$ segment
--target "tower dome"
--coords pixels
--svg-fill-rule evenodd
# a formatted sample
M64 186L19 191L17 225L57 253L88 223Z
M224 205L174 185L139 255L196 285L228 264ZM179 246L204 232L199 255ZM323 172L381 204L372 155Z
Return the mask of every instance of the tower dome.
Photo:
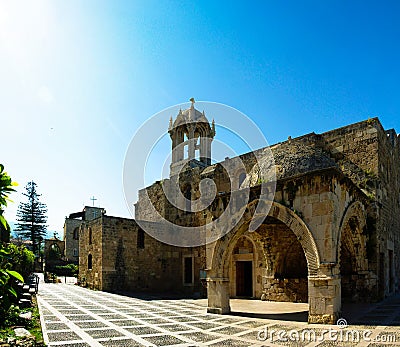
M188 163L192 167L196 166L205 167L211 164L211 144L215 134L215 126L214 121L210 124L204 112L199 111L194 107L195 99L191 98L191 106L185 110L180 110L175 120L170 119L169 132L172 142L172 160L170 170L170 176L178 174L184 165Z

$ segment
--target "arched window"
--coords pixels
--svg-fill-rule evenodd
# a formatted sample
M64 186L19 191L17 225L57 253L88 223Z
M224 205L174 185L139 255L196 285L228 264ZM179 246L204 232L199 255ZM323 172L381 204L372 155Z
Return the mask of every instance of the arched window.
M93 265L92 262L92 256L90 253L88 256L88 270L91 270Z
M89 245L92 244L92 231L91 227L89 227L88 232Z
M144 231L141 229L139 229L137 235L137 248L140 249L144 249L144 244L145 238L144 240L145 236Z
M73 238L74 240L78 240L79 238L79 229L80 228L76 227L73 232Z

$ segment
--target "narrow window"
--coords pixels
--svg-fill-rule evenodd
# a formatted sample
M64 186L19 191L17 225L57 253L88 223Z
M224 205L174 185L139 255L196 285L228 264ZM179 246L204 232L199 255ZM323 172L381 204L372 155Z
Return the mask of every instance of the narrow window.
M243 172L239 175L239 189L240 187L246 178L246 174L247 173Z
M193 284L193 257L184 257L184 269L183 273L184 277L184 284L187 285Z
M186 201L186 212L191 212L191 188L189 185L185 190L185 192L184 197L186 198L185 203Z
M137 248L140 249L144 249L144 237L145 239L144 231L141 229L139 229L137 235Z
M78 256L78 251L75 247L75 249L73 249L73 256L76 257Z
M88 270L91 270L92 268L92 256L90 253L88 256Z
M80 228L76 227L73 232L73 238L74 240L78 240L79 238L79 229Z
M185 132L183 141L183 159L188 159L189 157L189 149L188 140L188 136Z
M89 241L89 245L92 244L92 230L90 226L88 230Z

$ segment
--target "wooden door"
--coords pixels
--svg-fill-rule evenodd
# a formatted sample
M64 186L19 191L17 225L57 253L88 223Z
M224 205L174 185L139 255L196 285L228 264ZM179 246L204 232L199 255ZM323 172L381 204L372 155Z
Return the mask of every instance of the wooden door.
M252 261L236 261L236 296L247 297L253 297L253 286L252 265Z

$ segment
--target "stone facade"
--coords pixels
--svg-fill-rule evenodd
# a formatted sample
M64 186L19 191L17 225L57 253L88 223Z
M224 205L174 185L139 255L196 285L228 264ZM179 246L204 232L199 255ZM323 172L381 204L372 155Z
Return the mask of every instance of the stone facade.
M60 260L64 258L65 252L65 245L64 241L59 239L55 236L53 238L47 239L45 240L44 245L44 253L46 261L47 264L56 261Z
M135 220L104 215L99 218L84 223L80 232L80 244L79 279L81 283L95 289L109 291L117 291L150 292L192 294L199 297L204 295L205 289L200 277L200 270L205 270L205 247L184 248L171 246L158 241L145 233L138 225Z
M95 207L85 206L82 212L73 213L65 218L64 227L65 259L65 261L74 263L78 264L79 260L79 232L83 222L92 220L98 218L106 212L103 208Z
M277 169L277 189L269 216L274 222L270 226L266 217L267 235L263 230L253 233L254 245L264 252L263 265L259 259L256 266L263 268L263 298L271 300L302 300L305 294L304 279L308 282L309 321L317 323L324 322L334 322L340 314L342 301L376 301L393 294L399 287L399 278L395 275L399 269L399 221L399 139L393 130L385 132L378 119L372 119L319 135L314 133L276 145L272 147ZM208 247L207 262L209 289L209 312L229 312L228 285L232 296L232 281L234 277L228 266L232 258L232 247L242 235L246 235L245 221L255 217L250 210L251 201L249 207L249 216L226 236ZM290 258L299 257L299 243L306 257L308 276L291 276L276 270L290 266ZM279 232L278 243L273 235L277 220L283 223L298 239L293 244L293 251L284 246L290 240L285 233ZM304 269L304 262L300 261L298 271ZM259 243L260 236L268 241ZM290 254L282 256L287 249ZM260 270L252 269L256 275ZM252 170L247 175L254 175ZM297 292L295 297L292 288Z
M202 289L200 274L207 273L208 312L225 313L230 312L229 297L249 297L263 300L309 302L309 323L334 323L340 315L342 302L378 301L399 291L400 261L399 257L400 203L400 167L399 138L394 130L385 131L378 119L374 118L321 134L311 133L285 142L212 165L207 158L188 158L184 164L180 154L175 154L171 167L171 177L139 191L139 199L135 206L136 221L106 216L83 223L79 236L80 268L80 279L91 287L104 290L121 289L135 291L145 290L200 293ZM217 231L222 237L205 245L191 248L170 246L144 234L144 248L139 246L139 232L143 236L139 221L144 221L165 232L161 223L163 219L180 226L202 227L221 217L227 208L233 209L233 216L225 223L219 223ZM189 212L177 207L165 195L163 187L176 183L185 197L175 197L181 206L201 199L201 182L207 178L213 181L217 193L209 206L196 212ZM276 191L266 199L263 195L260 168L272 166L268 150L274 155L276 178ZM190 291L184 285L186 257L192 257L192 282ZM207 121L203 113L197 116L211 142L215 134L215 127L203 126ZM247 188L249 198L243 209L236 211L230 204L239 201ZM183 136L177 137L172 120L169 131L173 140L173 150L185 140ZM259 214L259 207L265 205L271 206L267 214ZM261 221L255 231L250 228L253 220ZM193 108L189 109L181 113L189 115ZM186 118L185 122L197 122ZM238 160L243 164L237 167Z

